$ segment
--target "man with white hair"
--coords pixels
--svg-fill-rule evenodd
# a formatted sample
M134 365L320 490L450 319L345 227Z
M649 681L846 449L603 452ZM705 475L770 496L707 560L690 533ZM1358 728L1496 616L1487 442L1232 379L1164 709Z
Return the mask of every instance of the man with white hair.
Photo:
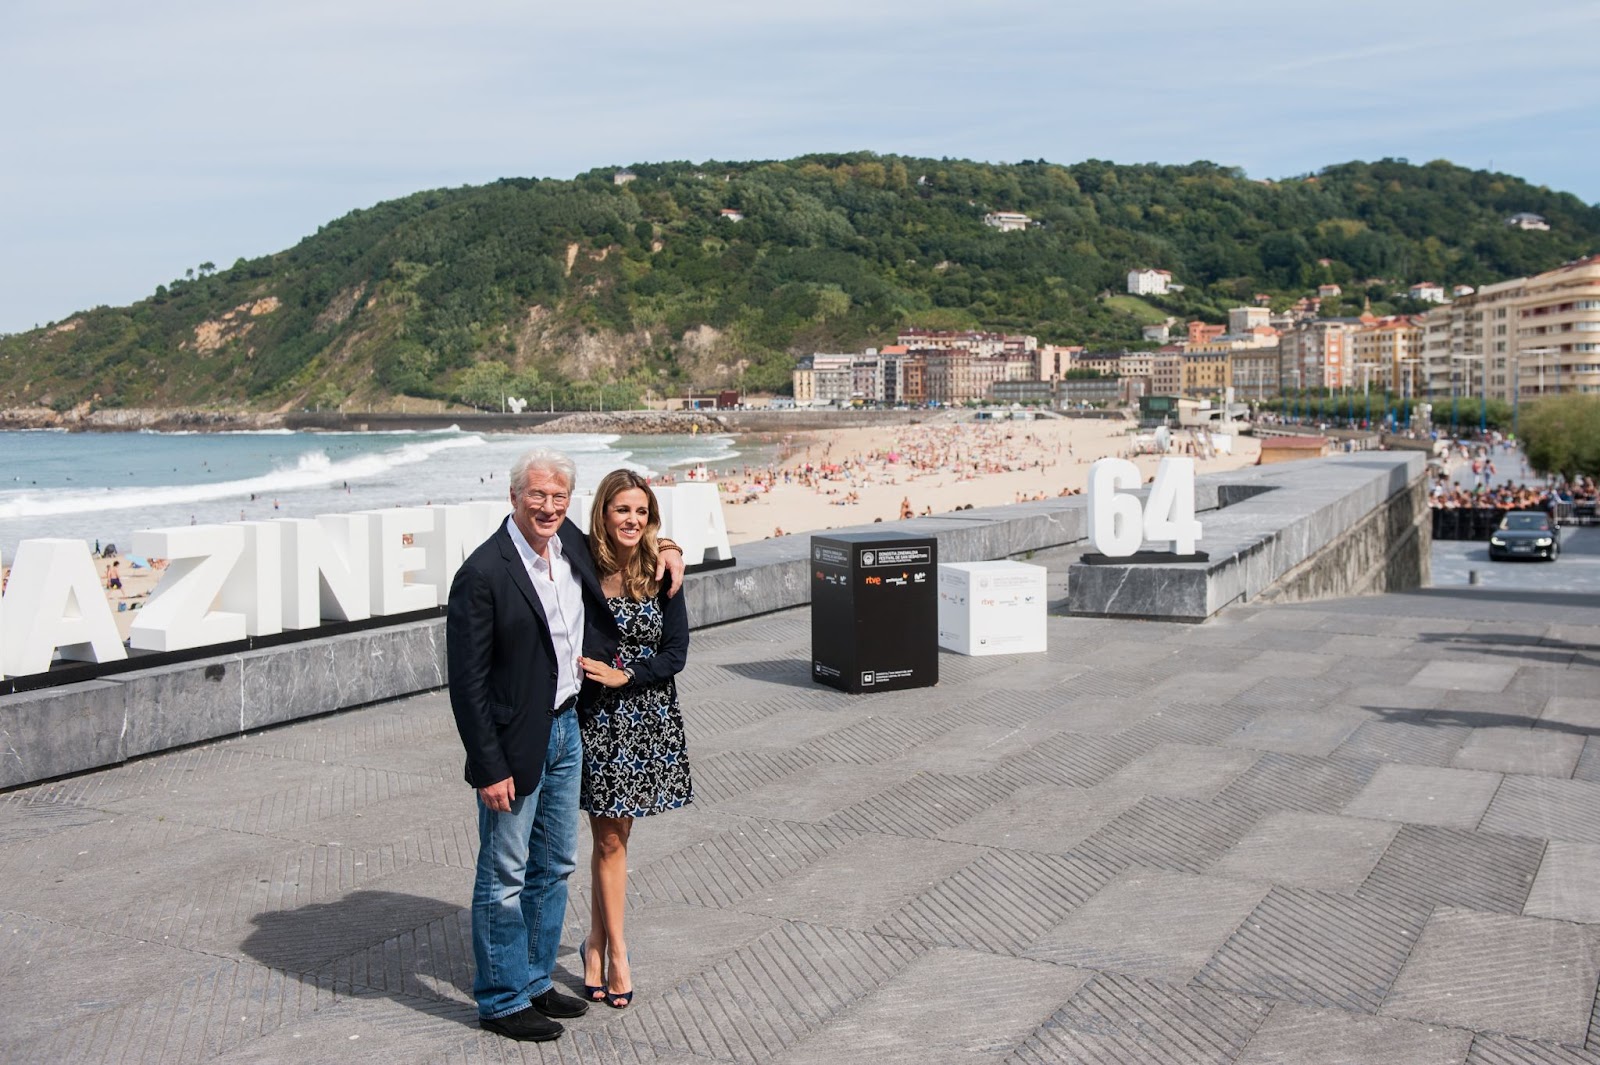
M558 1019L576 1017L588 1010L585 1000L556 991L552 979L567 901L567 880L576 863L581 752L576 709L583 680L579 655L611 661L621 637L603 596L584 534L566 516L577 474L573 460L558 452L538 448L520 457L511 470L511 516L464 561L453 582L448 604L447 645L451 704L466 752L466 781L477 789L480 844L472 903L475 991L481 1027L515 1040L555 1040L564 1030ZM671 572L672 594L678 594L683 568L681 550L663 540L663 569Z

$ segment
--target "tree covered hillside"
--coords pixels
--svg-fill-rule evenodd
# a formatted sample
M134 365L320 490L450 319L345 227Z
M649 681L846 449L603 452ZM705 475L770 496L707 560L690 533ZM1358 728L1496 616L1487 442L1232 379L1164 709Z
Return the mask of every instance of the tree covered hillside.
M1341 283L1351 313L1368 297L1379 311L1421 309L1403 299L1406 285L1422 280L1475 285L1543 270L1600 247L1600 208L1506 175L1398 161L1342 164L1303 178L1264 183L1204 161L1184 166L1024 163L1000 165L850 153L771 162L636 165L624 184L609 167L566 180L510 179L480 187L430 191L349 213L284 252L177 280L129 308L96 308L41 330L0 339L8 406L72 404L310 406L411 395L492 404L504 390L579 405L602 384L628 396L741 383L747 388L786 388L795 355L890 342L900 326L975 327L1033 333L1045 342L1138 347L1142 322L1168 314L1222 321L1227 309L1264 291L1285 302L1327 281ZM1168 268L1186 291L1157 302L1116 297L1133 266ZM982 222L989 211L1025 212L1035 223L1023 232L1000 232ZM1509 229L1503 219L1524 210L1545 216L1550 232Z

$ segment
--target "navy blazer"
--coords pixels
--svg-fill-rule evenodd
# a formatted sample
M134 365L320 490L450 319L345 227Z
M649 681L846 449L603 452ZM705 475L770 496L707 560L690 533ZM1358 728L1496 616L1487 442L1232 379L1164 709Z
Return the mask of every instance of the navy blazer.
M546 615L507 526L503 525L464 561L452 582L447 611L447 658L451 706L466 753L465 780L477 789L513 777L517 796L531 794L539 784L547 752L558 676L555 652ZM579 641L586 656L612 662L621 636L607 607L584 534L568 519L558 531L563 554L583 588L586 628ZM593 689L586 681L585 696Z

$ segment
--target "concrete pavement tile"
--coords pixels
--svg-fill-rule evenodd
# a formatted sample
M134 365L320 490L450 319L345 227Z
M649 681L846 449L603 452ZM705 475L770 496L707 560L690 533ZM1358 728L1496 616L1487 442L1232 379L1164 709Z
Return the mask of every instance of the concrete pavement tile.
M1581 1045L1587 1033L1600 971L1600 953L1593 932L1576 931L1571 924L1526 917L1448 909L1434 913L1381 1010L1382 1015L1502 1032L1511 1035Z
M1430 719L1427 713L1416 711L1379 711L1380 717L1362 725L1330 755L1337 759L1351 758L1420 765L1445 766L1471 733L1466 726L1439 723Z
M1356 892L1366 898L1425 909L1431 906L1449 905L1520 914L1546 845L1542 840L1430 826L1405 824L1367 881Z
M1591 1049L1548 1042L1522 1039L1490 1033L1481 1033L1475 1037L1466 1065L1521 1065L1526 1062L1541 1065L1596 1065L1600 1060L1600 1055Z
M691 770L693 779L695 804L704 808L724 808L737 812L738 801L743 794L760 786L812 768L816 764L814 760L802 757L791 750L778 749L753 751L739 750L715 752L697 748L691 755Z
M1456 721L1476 727L1498 724L1512 724L1530 728L1544 712L1548 700L1546 696L1524 691L1483 692L1460 690L1445 691L1439 690L1437 705L1428 717L1448 721Z
M1133 794L1041 784L1023 788L964 822L941 833L940 839L1059 854L1069 851L1140 800Z
M1101 784L1100 789L1142 795L1161 795L1202 800L1212 798L1253 764L1259 755L1253 751L1175 743L1161 745L1136 760Z
M1365 1016L1339 1010L1315 1009L1281 1002L1259 1029L1234 1065L1374 1065L1383 1061L1413 1065L1463 1065L1473 1041L1473 1032L1440 1026Z
M927 948L916 943L831 927L787 922L724 956L686 981L639 998L619 1016L602 1021L609 1035L636 1045L695 1053L705 1059L754 1063L767 1061L822 1029L927 953Z
M1198 985L1305 1005L1368 1013L1376 1011L1406 960L1428 916L1428 909L1394 905L1338 894L1275 886L1193 981Z
M1566 778L1571 776L1584 747L1584 737L1547 729L1496 727L1476 729L1454 756L1452 764L1457 768Z
M1414 686L1452 690L1456 689L1486 692L1503 692L1516 674L1517 666L1489 662L1433 661L1424 666L1410 682Z
M1239 667L1240 672L1251 675L1302 678L1322 675L1333 665L1334 657L1319 650L1329 637L1321 632L1292 633L1282 632L1262 635L1251 646L1266 648ZM1286 641L1296 646L1292 649L1275 646Z
M1003 954L1016 954L1052 928L1061 919L1115 878L1121 867L1087 858L995 849L931 887L876 925L873 930L880 934L926 943Z
M16 894L18 906L26 906L33 893L48 891L74 874L97 875L109 865L120 868L130 862L135 869L149 853L170 847L203 846L213 831L199 826L131 815L117 816L69 807L45 807L41 809L69 814L94 813L95 819L77 825L69 818L53 834L27 837L0 845L0 877Z
M56 804L18 802L0 805L0 851L11 845L44 838L85 826L110 820L113 815L99 810Z
M1141 1065L1228 1065L1238 1056L1271 1008L1266 1002L1195 987L1180 987L1111 974L1102 974L1093 979L1024 1042L1012 1059L1019 1062L1134 1063Z
M852 718L832 710L805 709L763 718L748 725L703 740L691 753L691 757L698 753L704 756L721 752L788 750L820 736L824 736L852 724Z
M1313 758L1289 754L1268 753L1217 796L1220 802L1262 811L1297 809L1336 814L1371 779L1378 763L1369 760Z
M1350 816L1470 829L1478 825L1501 783L1502 774L1470 770L1391 764L1380 766L1371 781L1343 810Z
M737 822L719 834L693 843L649 861L635 861L630 852L629 891L643 898L706 906L732 906L751 894L765 897L768 889L842 846L857 841L861 835L852 831L798 822L751 819Z
M1371 715L1354 708L1331 707L1316 711L1285 708L1267 709L1239 731L1221 741L1224 745L1266 751L1317 756L1325 756L1347 739L1358 727L1371 719Z
M1413 651L1404 657L1375 658L1357 655L1338 655L1327 672L1334 675L1361 679L1366 685L1399 688L1407 685L1425 663L1415 654L1414 645L1410 645Z
M1061 923L1022 952L1027 956L1069 965L1180 984L1189 981L1269 891L1269 886L1155 869L1131 868L1075 909Z
M29 908L40 915L111 933L175 946L234 935L252 914L331 898L418 863L417 856L387 846L368 852L210 830L186 837L177 845L161 846L164 824L136 825L132 818L124 820L133 838L153 844L141 852L130 846L130 857L113 865L115 876L105 876L106 864L97 864L58 874L47 890L34 892Z
M1381 659L1409 655L1413 651L1411 642L1387 636L1349 633L1329 634L1321 649L1321 653L1345 655L1366 659Z
M273 834L279 838L365 850L406 841L428 860L449 864L471 863L477 840L477 800L472 788L452 782L437 789L393 798L372 807L298 825L285 826ZM451 839L455 845L440 843L442 839Z
M982 856L973 846L890 836L851 840L763 890L747 894L740 905L747 911L799 921L823 922L835 927L868 929L943 878Z
M1566 667L1523 666L1519 671L1507 690L1547 698L1593 698L1595 689L1595 670L1591 662L1585 661Z
M877 766L823 763L760 785L742 793L726 807L745 816L779 818L807 821L821 821L844 808L881 792L886 786L904 782L914 776L918 770L897 765Z
M1298 811L1287 811L1265 817L1210 868L1211 875L1266 881L1276 884L1339 892L1354 892L1367 878L1399 830L1399 825L1387 822Z
M880 766L884 770L904 771L907 776L916 771L962 774L982 773L997 765L1008 763L1024 755L1055 734L1054 730L1042 727L1015 727L974 723L957 726L916 746Z
M1393 683L1378 683L1368 681L1348 688L1343 699L1350 706L1371 710L1390 710L1394 711L1415 710L1422 711L1434 709L1446 693L1438 689L1413 687L1404 681Z
M1040 725L1073 734L1113 734L1131 727L1155 712L1159 704L1142 698L1085 697L1067 699L1062 706L1038 719Z
M122 800L104 807L114 812L161 817L237 832L266 834L373 807L392 798L419 793L444 794L447 784L444 778L341 765L322 765L282 759L270 759L270 765L223 780L194 781L168 790L165 794L151 793Z
M1592 736L1585 739L1584 747L1573 773L1573 779L1591 782L1600 782L1600 737Z
M1258 681L1258 676L1237 671L1215 672L1197 670L1182 672L1157 685L1146 693L1146 698L1154 702L1182 699L1197 701L1225 701L1238 695Z
M1519 776L1509 776L1480 823L1482 830L1554 840L1590 843L1600 843L1600 783Z
M1595 891L1595 885L1600 882L1600 845L1554 841L1545 848L1544 856L1523 910L1524 915L1585 923L1600 923L1600 892Z
M1141 865L1197 873L1202 872L1249 830L1260 816L1257 811L1222 803L1210 803L1159 796L1148 796L1082 843L1075 853L1113 864Z
M114 935L103 934L21 913L0 913L0 986L5 988L6 1009L0 1012L0 1059L16 1062L29 1055L25 1048L41 1042L49 1044L52 1033L90 1023L148 995L154 989L178 984L216 970L221 962L214 957Z
M1548 699L1537 727L1556 729L1586 736L1600 736L1600 698L1573 696L1557 696Z
M990 1063L998 1060L1061 1007L1094 974L1028 960L940 948L920 958L829 1021L825 1028L772 1059L775 1065L837 1065L841 1062L871 1062L875 1065L922 1065L928 1061Z

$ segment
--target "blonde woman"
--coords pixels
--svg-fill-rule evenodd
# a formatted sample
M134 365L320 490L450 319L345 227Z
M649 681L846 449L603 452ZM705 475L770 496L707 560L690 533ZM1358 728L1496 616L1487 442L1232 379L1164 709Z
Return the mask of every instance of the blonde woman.
M627 1008L634 994L624 929L628 841L634 819L681 807L692 801L692 784L674 678L685 666L689 638L684 596L669 597L656 579L660 509L647 480L630 470L615 470L600 481L590 518L590 545L607 605L622 634L614 661L579 658L587 680L602 689L584 697L582 722L583 764L580 807L589 814L593 846L591 861L591 931L584 950L584 996L617 1009Z

